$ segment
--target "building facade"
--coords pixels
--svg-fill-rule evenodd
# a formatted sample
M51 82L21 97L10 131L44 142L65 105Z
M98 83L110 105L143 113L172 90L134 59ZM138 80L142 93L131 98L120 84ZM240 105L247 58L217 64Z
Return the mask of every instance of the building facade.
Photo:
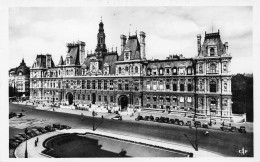
M118 106L122 110L138 106L143 108L162 109L173 112L180 113L195 113L199 115L209 115L227 118L232 116L231 74L229 69L232 57L228 52L228 43L222 43L219 32L206 34L202 45L201 42L201 35L197 36L198 47L197 56L193 58L186 58L181 55L171 55L164 60L146 60L145 41L146 34L141 31L139 35L135 34L128 37L121 35L121 47L120 51L114 50L108 51L105 41L104 23L100 22L97 37L97 46L93 53L85 51L85 43L81 41L67 44L68 50L65 58L61 57L59 63L55 67L50 54L44 55L37 55L36 60L31 69L30 76L31 100L41 102L49 102L65 104L89 104L108 105L109 107Z
M30 75L30 71L29 67L26 66L26 64L23 59L19 66L15 68L10 69L9 72L9 97L14 97L29 96L30 88L29 79Z

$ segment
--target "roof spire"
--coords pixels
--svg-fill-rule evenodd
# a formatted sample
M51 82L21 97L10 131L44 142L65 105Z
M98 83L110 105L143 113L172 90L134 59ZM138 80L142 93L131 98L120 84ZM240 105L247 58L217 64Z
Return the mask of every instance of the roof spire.
M101 23L102 21L102 15L101 17Z
M130 32L131 24L129 24L129 38L130 36Z

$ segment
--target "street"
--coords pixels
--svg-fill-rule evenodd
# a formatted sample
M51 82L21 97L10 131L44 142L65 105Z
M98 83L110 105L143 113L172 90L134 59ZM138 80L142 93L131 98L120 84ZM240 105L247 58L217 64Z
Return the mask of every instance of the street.
M120 121L108 119L95 118L95 128L110 132L123 134L130 136L156 140L162 140L171 143L171 142L192 146L188 140L184 135L185 133L191 141L195 144L195 128L190 129L189 127L183 126L177 126L172 124L152 122L150 121L125 121L127 120ZM206 150L214 152L219 153L225 156L236 157L246 156L247 157L253 157L253 133L242 134L237 132L226 132L215 130L209 130L209 136L204 135L206 129L202 128L198 128L198 149L202 148ZM47 126L50 122L64 124L71 126L73 128L77 128L92 129L92 117L85 116L83 122L80 115L71 114L49 111L39 110L35 109L31 110L30 106L18 105L13 104L9 104L9 112L21 112L22 107L25 111L25 116L21 118L35 118L39 120L45 121ZM10 127L10 138L18 132L23 132L23 130L15 128L15 129ZM246 149L248 152L242 155L241 150Z

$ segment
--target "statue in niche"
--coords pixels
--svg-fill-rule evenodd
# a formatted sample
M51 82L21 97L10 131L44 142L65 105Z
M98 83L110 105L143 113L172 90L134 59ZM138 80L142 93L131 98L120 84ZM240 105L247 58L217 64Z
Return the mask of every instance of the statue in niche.
M225 81L224 86L224 90L226 93L227 89L227 83Z
M199 73L203 73L202 65L199 65Z

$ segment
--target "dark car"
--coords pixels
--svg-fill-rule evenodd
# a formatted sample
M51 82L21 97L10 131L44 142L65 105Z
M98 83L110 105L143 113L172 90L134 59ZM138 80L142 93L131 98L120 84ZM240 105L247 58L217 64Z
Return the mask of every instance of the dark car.
M28 131L27 134L28 135L31 137L34 137L38 135L33 131Z
M150 119L150 121L154 121L154 118L151 114Z
M29 137L28 135L21 133L18 134L24 138L29 139L30 139L30 135Z
M169 122L170 124L174 124L175 123L174 119L170 119Z
M237 131L237 128L235 126L231 126L230 129L230 131L235 132Z
M184 121L182 120L180 120L179 123L179 125L184 125Z
M145 121L149 120L149 116L145 116L144 119Z
M43 134L36 129L32 129L31 132L32 130L35 134L39 135Z
M22 118L20 117L26 116L22 113L18 113L17 116L17 118Z
M47 132L43 127L40 127L36 129L43 134L43 133L47 133Z
M52 125L47 125L46 127L45 125L45 130L49 132L55 131L55 129L50 126Z
M140 115L139 114L135 120L137 121L142 120L143 120L143 117Z
M157 122L159 122L160 118L158 117L156 117L154 121Z
M239 126L241 127L237 130L241 133L246 133L246 131L245 126Z
M186 124L187 126L191 126L192 125L191 121L187 121Z
M169 123L169 118L168 117L164 119L164 123Z
M207 123L203 123L202 126L204 128L208 128L209 124Z
M157 121L161 123L164 122L165 117L160 117L159 121Z
M200 121L195 121L194 124L195 127L201 127L202 126Z
M26 138L23 138L23 137L19 135L15 135L14 138L15 139L22 141L22 142L26 140Z
M15 148L20 144L11 140L9 140L9 147L11 148Z
M179 125L179 119L175 119L175 120L174 124Z
M14 117L18 115L17 114L13 112L10 112L9 115L9 119Z
M110 119L115 120L122 120L122 116L120 115L118 115L112 118Z
M59 124L53 124L53 128L55 128L59 130L61 130L61 125Z
M67 125L61 125L61 128L64 129L70 129L71 127Z

